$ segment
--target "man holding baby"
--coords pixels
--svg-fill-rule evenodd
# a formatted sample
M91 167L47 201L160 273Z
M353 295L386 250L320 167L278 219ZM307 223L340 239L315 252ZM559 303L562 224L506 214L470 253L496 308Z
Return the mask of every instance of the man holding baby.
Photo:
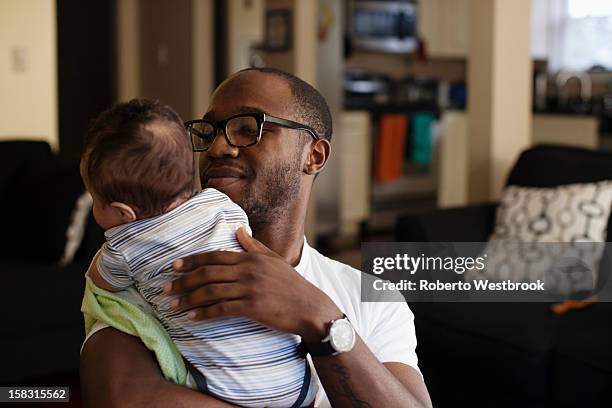
M200 152L200 177L203 188L216 188L245 210L253 233L252 237L242 228L235 233L245 252L207 252L174 261L174 269L183 276L165 286L164 293L176 297L175 310L188 310L192 320L232 317L244 317L281 332L300 336L303 348L309 355L314 379L319 385L314 406L326 407L429 407L431 402L417 364L415 333L412 314L406 303L361 303L360 298L360 272L346 265L328 259L309 246L304 237L304 226L309 197L316 175L322 171L330 154L331 116L324 100L316 90L298 78L279 70L254 68L242 71L226 79L213 93L210 106L203 119L190 122L190 131L195 132L207 126L214 130L214 135L193 147ZM138 338L99 323L88 334L81 356L81 381L87 406L205 407L230 406L225 402L168 381L162 375L155 357ZM232 117L245 115L257 128L252 140L236 140L227 129ZM221 284L224 291L214 290Z

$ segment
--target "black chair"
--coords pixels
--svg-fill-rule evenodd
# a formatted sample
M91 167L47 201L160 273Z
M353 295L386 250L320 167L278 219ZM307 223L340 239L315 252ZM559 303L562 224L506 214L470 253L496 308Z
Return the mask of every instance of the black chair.
M0 373L0 385L18 385L39 378L78 372L80 347L84 337L83 317L80 308L85 283L84 274L94 254L103 242L103 235L90 214L83 239L72 261L64 266L58 263L64 252L66 233L76 201L84 190L77 162L63 162L51 150L47 143L31 141L2 141L0 145L0 212L3 218L0 240L0 268L3 290L0 299L0 307L3 325L0 329L0 343L2 366Z
M472 406L546 407L612 407L612 304L599 303L558 316L550 310L550 303L482 303L464 304L442 303L411 303L417 331L420 365L436 407ZM540 145L523 152L509 175L507 184L529 187L551 187L567 184L612 180L612 153L562 146ZM494 224L496 203L488 203L466 207L438 210L399 217L395 239L406 242L482 242L488 239Z

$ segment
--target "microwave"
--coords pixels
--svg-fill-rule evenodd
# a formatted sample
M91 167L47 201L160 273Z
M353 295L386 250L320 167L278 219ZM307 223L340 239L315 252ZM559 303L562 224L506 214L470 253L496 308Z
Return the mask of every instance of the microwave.
M349 25L349 35L353 48L359 50L388 52L395 53L407 53L415 51L417 47L417 36L416 29L417 7L414 0L397 0L393 1L385 0L354 0L349 3L348 17Z

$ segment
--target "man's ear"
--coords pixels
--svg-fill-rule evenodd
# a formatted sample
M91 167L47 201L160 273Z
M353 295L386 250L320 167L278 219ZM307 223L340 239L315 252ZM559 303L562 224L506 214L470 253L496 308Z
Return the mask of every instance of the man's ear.
M136 215L134 209L128 205L124 203L118 202L113 202L109 205L116 210L117 210L123 222L126 223L132 222L136 220Z
M315 175L321 171L324 167L326 163L329 158L331 151L331 146L330 142L326 139L323 138L316 141L312 144L305 162L304 167L304 173L311 175Z

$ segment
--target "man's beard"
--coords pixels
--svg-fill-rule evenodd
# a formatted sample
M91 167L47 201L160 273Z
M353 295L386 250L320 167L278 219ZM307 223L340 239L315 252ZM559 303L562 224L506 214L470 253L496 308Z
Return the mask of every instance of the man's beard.
M266 224L275 222L281 220L288 222L286 218L288 211L299 195L301 174L300 165L300 155L298 155L288 162L282 163L276 163L264 169L260 169L257 173L257 176L260 180L261 186L256 187L252 184L245 191L241 201L237 203L243 208L248 217L251 224Z

